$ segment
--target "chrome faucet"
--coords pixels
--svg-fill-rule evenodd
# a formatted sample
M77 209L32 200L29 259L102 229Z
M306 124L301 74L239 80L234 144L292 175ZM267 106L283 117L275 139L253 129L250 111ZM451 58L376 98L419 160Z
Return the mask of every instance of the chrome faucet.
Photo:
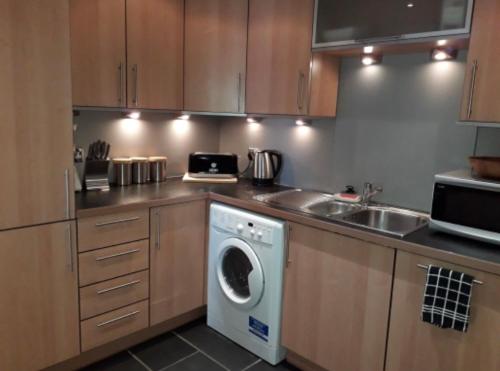
M379 186L380 187L374 187L372 183L366 182L364 185L363 193L362 198L362 203L364 206L368 206L371 201L372 198L377 194L383 192L383 188Z

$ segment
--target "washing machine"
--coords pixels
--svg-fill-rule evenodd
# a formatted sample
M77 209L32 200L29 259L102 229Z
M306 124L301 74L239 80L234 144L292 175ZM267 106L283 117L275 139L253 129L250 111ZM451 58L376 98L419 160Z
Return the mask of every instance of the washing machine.
M213 202L210 209L209 254L208 268L207 325L274 366L285 358L285 351L280 342L282 310L282 298L285 254L285 222Z

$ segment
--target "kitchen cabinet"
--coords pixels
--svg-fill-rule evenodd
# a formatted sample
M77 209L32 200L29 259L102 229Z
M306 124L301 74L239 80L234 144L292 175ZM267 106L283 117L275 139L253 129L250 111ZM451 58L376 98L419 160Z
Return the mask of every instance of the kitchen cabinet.
M128 71L127 80L128 108L183 110L183 78L184 0L127 0L126 4L127 20L127 49Z
M370 243L302 225L292 223L289 238L288 264L285 273L282 333L282 344L294 353L321 367L329 370L372 371L383 371L394 259L395 250Z
M500 66L498 62L500 58L500 35L498 21L500 17L500 2L496 0L483 0L475 2L473 20L468 54L462 106L460 118L464 121L489 122L500 123L500 106L498 102L500 98L500 93L498 87L500 83Z
M74 218L73 194L72 127L70 66L68 3L63 0L44 1L30 0L2 0L0 6L0 105L2 116L0 123L0 146L2 153L0 160L2 171L0 186L0 230L64 220Z
M243 113L245 109L245 96L247 33L248 13L248 0L186 0L185 74L185 109L189 111L236 113Z
M71 35L73 91L73 106L117 107L182 110L184 4L183 0L70 0L71 8Z
M151 325L157 324L203 306L204 300L206 248L205 238L207 225L206 210L206 200L175 204L157 208L151 209L150 276L150 287Z
M75 239L76 230L73 221L1 232L0 233L0 291L2 295L0 302L0 370L39 370L78 355L80 350L78 304L77 273Z
M70 0L71 52L71 59L73 94L73 106L126 107L126 88L125 84L126 64L126 29L125 0Z
M297 115L307 115L308 90L310 74L311 48L314 0L251 0L249 8L248 43L248 58L246 92L246 109L248 113Z
M473 370L480 371L498 370L500 366L499 346L500 342L500 276L498 276L404 252L398 250L396 262L387 355L386 371L419 371L424 369L430 371L440 371L444 370L465 371ZM421 321L421 308L426 277L426 271L418 267L418 264L427 265L431 264L457 270L471 275L485 284L473 286L471 305L471 321L467 332L463 333L450 329L442 329Z

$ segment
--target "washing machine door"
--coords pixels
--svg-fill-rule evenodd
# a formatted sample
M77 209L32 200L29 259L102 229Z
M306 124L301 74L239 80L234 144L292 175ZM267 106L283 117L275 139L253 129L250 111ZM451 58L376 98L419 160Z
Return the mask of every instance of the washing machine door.
M238 308L245 309L250 309L259 303L264 291L264 273L260 261L252 248L243 240L236 238L230 238L223 241L220 247L217 263L217 280L222 291L229 301Z

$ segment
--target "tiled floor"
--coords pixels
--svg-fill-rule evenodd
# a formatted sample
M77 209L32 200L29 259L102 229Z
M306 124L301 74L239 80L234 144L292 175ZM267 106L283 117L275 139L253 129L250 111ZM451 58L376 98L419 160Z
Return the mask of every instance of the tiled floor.
M204 319L187 325L172 332L160 336L84 369L86 371L157 371L161 370L178 371L270 371L274 370L278 371L299 370L285 362L275 367L271 366L257 357L206 326Z

